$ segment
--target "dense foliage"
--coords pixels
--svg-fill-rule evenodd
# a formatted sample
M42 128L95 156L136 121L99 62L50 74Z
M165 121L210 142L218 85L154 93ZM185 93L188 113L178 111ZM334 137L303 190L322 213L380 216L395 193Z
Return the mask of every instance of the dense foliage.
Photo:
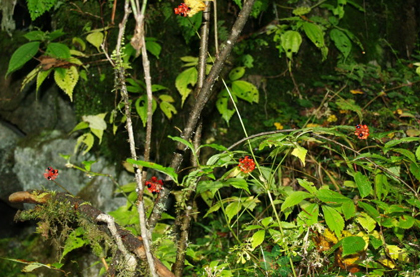
M137 183L117 184L116 193L127 195L127 204L110 213L117 222L135 235L141 235L137 201L144 203L146 216L159 222L149 221L152 239L151 252L178 276L344 276L350 273L356 276L420 276L418 231L420 227L420 147L419 106L420 54L416 51L417 41L407 47L409 56L397 51L377 24L372 23L383 7L376 3L343 0L304 1L290 0L281 4L268 0L256 0L247 24L220 72L218 79L205 103L200 103L200 91L211 78L211 73L225 47L232 42L228 39L239 12L248 3L239 0L205 2L198 0L187 0L184 4L152 0L145 9L145 46L149 55L152 87L144 79L145 63L135 19L124 20L124 2L50 1L46 5L30 0L28 10L34 23L44 13L51 12L56 29L34 29L22 35L29 41L15 50L10 60L7 75L24 68L35 57L39 62L23 80L22 88L34 80L39 91L49 74L74 104L80 123L72 130L79 135L74 151L81 155L91 152L124 163L124 170L133 172L136 167L149 169L149 177L144 182L144 197L139 197ZM76 249L90 245L95 255L109 263L115 256L115 247L108 238L93 240L95 231L76 215L62 223L49 217L51 211L37 211L27 217L66 226L64 250L53 268L65 271L65 257ZM129 145L117 149L112 147L113 138L125 136L125 126L132 112L136 144L147 139L146 126L154 127L151 147L138 145L141 150L151 149L152 162L130 158ZM194 105L206 105L200 115L202 125L194 126L194 136L186 137L175 129L183 129ZM198 32L206 23L215 34L207 41L208 50L203 54L198 51L202 46ZM161 193L170 190L176 204L162 212ZM175 152L186 157L179 168L168 167ZM91 160L72 167L91 173ZM123 21L126 26L125 38L117 37ZM129 96L127 103L120 94L125 86ZM45 225L40 224L41 231L54 236ZM205 9L211 13L211 21L202 14ZM382 1L383 6L393 6L392 1ZM387 21L400 22L389 14ZM130 274L119 268L116 274ZM152 99L147 93L149 88L153 94Z

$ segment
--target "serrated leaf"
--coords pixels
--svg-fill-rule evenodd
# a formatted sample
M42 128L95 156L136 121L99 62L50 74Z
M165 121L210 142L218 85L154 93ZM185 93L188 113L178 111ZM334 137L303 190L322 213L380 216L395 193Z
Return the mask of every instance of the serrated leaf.
M358 236L349 236L342 239L342 251L343 249L342 255L343 257L357 253L364 250L366 243L364 239L362 237Z
M104 35L102 32L98 31L95 31L86 36L86 40L90 43L97 48L98 52L101 52L100 47L104 40Z
M381 219L380 213L371 205L361 201L359 201L358 204L358 206L365 210L368 215L377 222Z
M71 67L67 69L63 69L64 71L64 76L61 75L59 70L55 70L54 77L56 84L69 96L71 101L73 100L73 92L74 88L78 81L79 77L78 71L76 67L75 66L71 66Z
M330 230L332 231L339 237L341 236L341 232L344 228L344 221L342 217L334 208L324 205L323 204L322 208L325 220Z
M242 78L245 73L245 67L237 67L233 69L229 72L229 79L232 81L238 80L238 79Z
M264 241L265 237L265 230L258 230L257 233L256 231L252 237L251 244L252 249L255 249L257 247Z
M245 179L237 178L230 178L224 182L228 183L226 184L233 186L235 188L244 190L249 193L250 193L248 186L248 185Z
M253 102L258 103L259 101L259 92L255 85L249 82L241 80L237 80L232 82L232 86L231 90L233 94L242 99L252 104Z
M36 41L34 42L30 42L25 44L21 46L13 53L11 58L9 62L8 69L6 75L6 77L11 73L19 69L26 63L33 58L38 51L40 43L40 42Z
M304 148L299 145L296 145L296 146L293 150L291 154L296 157L300 159L303 165L304 167L306 163L306 159L307 149Z
M360 172L356 172L354 175L354 178L359 191L361 197L363 198L371 194L372 194L373 190L372 189L372 183L370 182L368 177L364 175Z
M70 50L67 46L67 45L60 43L49 43L46 50L46 54L51 57L62 59L66 60L66 59L70 58Z
M235 201L232 203L228 204L225 210L226 214L226 215L228 218L228 222L229 224L233 217L237 215L241 209L242 206L240 202L239 201Z
M316 203L312 203L305 207L302 207L301 206L302 210L299 214L298 219L302 220L306 225L306 226L310 226L314 224L318 223L319 209L319 205Z
M281 211L283 211L288 208L291 207L292 207L300 203L301 203L301 201L308 198L313 197L313 195L307 192L301 191L293 191L292 193L287 196L281 207Z
M185 101L193 89L189 87L191 86L192 88L196 84L198 76L197 69L194 67L185 70L178 75L175 82L175 85L178 91L182 97L182 101L181 106L182 107Z
M30 15L32 21L34 21L39 17L56 5L57 1L58 0L39 1L41 0L27 0L27 5Z
M142 121L143 125L143 127L145 127L147 123L148 111L147 99L147 95L143 95L137 99L135 103L135 106L137 113L140 117ZM157 105L156 100L152 99L152 114L154 113L157 107Z

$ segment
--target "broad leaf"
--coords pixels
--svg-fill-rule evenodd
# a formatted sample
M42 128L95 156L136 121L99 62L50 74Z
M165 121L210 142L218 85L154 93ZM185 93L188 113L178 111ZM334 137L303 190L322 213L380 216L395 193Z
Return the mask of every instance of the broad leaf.
M344 221L342 217L334 208L324 205L323 204L322 208L325 220L330 230L332 231L339 237L341 236L341 232L344 228Z
M252 236L251 245L252 249L255 249L257 247L264 241L265 237L265 230L259 230Z
M291 154L296 157L299 158L303 165L304 167L306 163L306 159L307 149L304 148L299 145L297 145L293 150Z
M148 104L147 95L143 95L137 99L135 103L135 106L137 113L140 117L142 121L143 125L143 127L145 127L147 123L148 113ZM157 105L156 100L152 99L152 114L154 113L157 107Z
M295 55L299 50L300 46L302 42L302 38L300 34L298 32L289 30L282 34L281 39L281 45L285 52L286 52L286 55L291 61L294 53Z
M229 74L229 79L232 81L238 80L238 79L242 78L245 73L245 67L237 67L233 69L232 69Z
M11 59L10 59L6 76L11 73L19 69L26 63L33 58L38 51L40 43L40 42L36 41L34 42L30 42L23 45L18 48L12 55Z
M357 172L354 174L354 178L359 191L361 197L363 198L371 194L372 194L372 185L367 176L362 174L361 172Z
M317 198L324 202L324 203L336 205L345 203L346 202L352 201L353 200L336 192L328 189L319 189L316 194Z
M73 250L81 247L87 244L88 240L83 238L84 230L82 227L78 227L77 229L73 230L67 238L65 242L64 249L60 259L60 262L67 254Z
M364 212L360 212L355 219L368 233L372 232L376 226L376 222L374 219Z
M147 51L148 51L152 54L158 59L162 49L161 45L156 42L158 40L155 38L146 38L145 41Z
M185 70L178 75L175 82L175 85L178 91L182 97L182 101L181 105L182 107L184 103L187 98L191 92L192 91L192 87L196 84L198 76L197 70L194 66Z
M252 104L253 102L258 103L259 101L259 94L258 90L255 85L249 82L241 80L237 80L232 82L232 88L231 90L233 94L242 99Z
M362 237L358 236L351 236L343 238L342 243L342 251L343 249L342 255L343 257L357 253L364 250L366 243L364 239Z
M230 223L233 217L237 215L241 209L242 206L239 200L237 201L233 201L235 202L228 204L225 210L226 214L226 215L228 218L228 222Z
M333 29L330 33L330 36L338 50L343 54L345 60L349 55L351 51L352 45L352 44L350 40L347 35L343 32L337 29Z
M103 42L104 38L104 34L102 32L98 31L95 31L86 36L86 40L90 43L97 48L98 52L101 52L100 47Z
M69 96L71 101L73 100L73 92L74 88L78 81L79 77L78 71L75 66L71 66L71 67L67 69L63 69L64 71L64 76L59 72L61 71L56 70L54 74L54 78L57 85Z
M55 58L62 59L66 59L70 58L70 50L67 46L67 45L60 43L51 43L47 45L46 53L47 55Z
M165 115L168 119L171 119L173 114L177 114L177 110L176 109L171 103L164 101L162 101L159 105L160 108Z
M303 200L308 198L313 197L313 195L307 192L301 191L293 191L292 193L287 196L281 207L281 211L283 211L288 208L291 207L292 207L298 204Z
M134 160L129 158L128 160L127 158L127 162L137 165L149 168L154 169L167 175L170 176L175 183L178 183L178 175L176 174L174 169L170 167L164 167L158 164L152 162L148 162L140 160Z

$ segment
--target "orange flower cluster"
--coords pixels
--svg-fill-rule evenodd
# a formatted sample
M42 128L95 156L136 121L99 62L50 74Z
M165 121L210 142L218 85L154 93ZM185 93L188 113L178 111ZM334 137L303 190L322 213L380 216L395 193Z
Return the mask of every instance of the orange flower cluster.
M245 156L244 158L239 159L239 166L241 171L245 173L251 173L255 168L255 163L252 158L249 158L249 156Z
M369 129L367 125L364 125L358 124L354 127L356 127L355 134L359 139L367 139L369 135Z
M162 180L158 180L157 177L153 176L150 180L145 182L145 185L147 188L151 193L158 193L162 190L163 186L163 184Z
M174 11L176 15L181 15L179 16L187 17L188 13L188 12L192 9L185 4L186 3L182 3L176 8L174 8Z

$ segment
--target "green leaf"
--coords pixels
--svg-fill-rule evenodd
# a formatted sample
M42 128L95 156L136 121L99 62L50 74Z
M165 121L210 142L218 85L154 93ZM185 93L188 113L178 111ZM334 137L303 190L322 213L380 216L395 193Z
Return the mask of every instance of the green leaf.
M229 122L235 111L234 109L230 109L228 108L228 104L230 100L227 93L226 89L224 89L218 94L218 98L216 102L216 107L224 120L225 120L229 127Z
M185 70L178 75L175 82L175 85L178 91L182 97L182 101L181 106L182 106L192 90L189 86L193 87L196 84L198 76L197 69L194 67Z
M185 145L193 151L195 151L195 149L192 143L180 137L175 137L168 135L169 138L173 140L181 143Z
M351 201L347 201L342 204L342 210L345 220L347 220L355 216L356 212L356 208L353 202Z
M398 227L404 229L409 229L414 226L415 220L412 216L408 215L401 215L399 218Z
M361 197L363 198L373 193L372 189L372 185L370 181L369 180L368 176L363 175L361 172L357 172L354 174L354 178L359 191Z
M30 41L41 41L45 40L46 35L43 31L37 30L36 31L32 31L25 34L24 37Z
M322 49L322 48L326 48L324 40L324 33L319 25L305 21L303 24L303 30L304 30L307 37L314 43L316 47ZM322 61L323 61L327 58L328 48L327 51L321 53L323 54Z
M229 74L229 79L232 81L238 80L238 79L242 78L245 73L245 67L237 67L233 69L232 69Z
M210 191L211 195L211 196L213 199L215 194L220 188L224 187L224 184L222 182L218 181L213 181L207 180L205 181L200 181L197 186L197 194L200 194L206 191Z
M316 194L317 190L313 182L310 182L305 179L296 178L299 184L299 185L306 189L309 193L314 194Z
M242 205L241 205L240 201L235 201L227 205L226 210L225 208L226 215L228 218L228 223L230 223L233 217L237 215L241 209Z
M356 112L358 114L359 118L363 118L362 117L361 107L355 104L355 100L353 99L347 99L339 98L336 102L337 106L342 110L348 110Z
M38 51L40 43L40 42L36 41L34 42L30 42L25 44L21 46L13 53L9 62L7 73L6 72L6 77L11 73L19 69L26 63L33 58Z
M358 236L351 236L343 238L342 243L342 251L343 249L342 255L343 257L357 253L364 250L366 243L364 239L362 237Z
M64 249L60 259L60 261L70 252L75 249L81 248L83 246L87 244L87 240L83 238L83 234L85 233L84 229L81 227L76 228L78 229L73 230L67 238L65 242Z
M64 75L63 77L61 73L60 75L60 71L56 70L54 74L54 78L57 85L69 96L71 101L73 100L73 92L74 88L78 81L79 77L78 71L76 67L75 66L71 66L71 67L67 69L63 69L64 71Z
M152 40L151 38L146 38L145 41L147 51L148 51L158 59L162 49L161 45L156 42L156 39Z
M292 11L293 14L298 16L307 14L308 13L312 10L310 7L305 6L301 6L296 8Z
M250 194L250 192L248 186L248 185L245 179L237 178L230 178L225 181L228 185L234 186L232 187L239 189L244 190L248 193Z
M375 189L376 195L380 201L381 200L382 200L388 195L389 191L389 186L387 176L383 174L377 174L375 177Z
M301 207L302 211L300 212L298 216L298 220L302 220L307 227L308 225L308 227L314 224L318 223L319 207L320 206L316 203L312 203L307 206L303 207Z
M259 101L259 92L255 85L249 82L241 80L237 80L232 82L232 86L231 90L233 94L242 99L252 104L253 102L258 103Z
M281 207L281 211L283 211L288 208L291 207L292 207L300 203L302 200L313 197L313 195L307 192L301 191L293 191L292 193L287 196Z
M45 1L39 0L27 0L27 4L28 10L30 14L31 20L34 21L39 17L56 5L57 1L58 0L49 0Z
M163 101L171 103L175 102L172 96L164 94L163 94L159 96L159 98L162 102Z
M375 228L376 226L376 222L374 219L364 212L361 212L357 215L356 220L368 233L372 232Z
M38 75L37 73L36 88L37 93L40 87L44 81L49 75L51 73L52 69L50 69L46 71L43 70L39 71Z
M281 35L281 45L285 52L286 52L286 56L291 60L292 60L292 56L298 52L301 44L302 42L302 38L300 34L298 32L289 30L290 31L287 31Z
M165 115L168 119L171 119L173 114L177 114L177 110L176 109L171 103L164 101L162 101L159 105L160 108Z
M328 189L319 189L316 194L317 198L321 200L323 202L329 204L337 205L338 204L342 204L353 200L336 192Z
M46 50L46 54L49 56L60 59L65 59L63 60L70 58L70 50L67 46L67 45L60 43L49 43Z
M419 160L420 162L420 146L418 146L415 153L417 160Z
M79 123L73 128L73 131L72 129L71 133L76 131L79 130L89 128L89 123L84 121L83 121Z
M359 201L358 204L358 206L365 210L369 216L377 222L381 219L380 213L371 205L361 201Z
M342 217L334 208L324 205L323 204L322 208L325 220L330 230L332 231L339 237L341 236L341 232L344 228L344 221Z
M98 31L93 31L93 32L86 36L86 40L90 43L95 47L96 47L98 52L101 52L100 47L104 40L104 35L102 32Z
M351 51L352 45L351 41L345 33L337 29L332 29L330 32L330 36L338 50L343 54L345 60L347 58Z
M395 152L399 153L408 158L411 162L416 163L416 161L415 154L411 151L406 149L400 148L392 148L391 150Z
M303 165L304 167L306 163L306 159L307 149L304 148L299 145L296 145L296 146L293 150L291 154L296 157L300 159Z
M75 154L83 142L83 144L87 147L86 148L83 152L82 155L84 155L88 152L90 151L90 150L93 146L94 142L94 138L92 134L90 133L86 133L79 137L78 138L75 147L75 152L74 150Z
M257 233L256 231L252 237L251 244L252 249L255 249L257 247L264 241L265 237L265 230L258 230Z
M265 218L261 220L261 224L265 227L266 227L273 222L273 218L271 217L265 217Z
M386 143L385 143L384 147L384 151L387 151L390 150L386 148L391 148L399 144L404 143L415 142L420 141L420 138L418 137L403 137L405 138L394 139L396 140L391 140ZM420 146L419 147L420 149ZM420 153L420 150L419 151Z
M142 95L136 100L135 105L136 111L137 113L140 117L142 121L143 125L143 127L145 127L147 123L148 114L147 95ZM152 99L152 114L154 113L157 107L157 105L156 100Z
M178 175L176 174L174 169L170 167L164 167L158 164L152 162L148 162L140 160L134 160L129 158L128 160L127 158L127 162L133 164L149 168L154 169L167 175L172 178L173 181L178 184Z

